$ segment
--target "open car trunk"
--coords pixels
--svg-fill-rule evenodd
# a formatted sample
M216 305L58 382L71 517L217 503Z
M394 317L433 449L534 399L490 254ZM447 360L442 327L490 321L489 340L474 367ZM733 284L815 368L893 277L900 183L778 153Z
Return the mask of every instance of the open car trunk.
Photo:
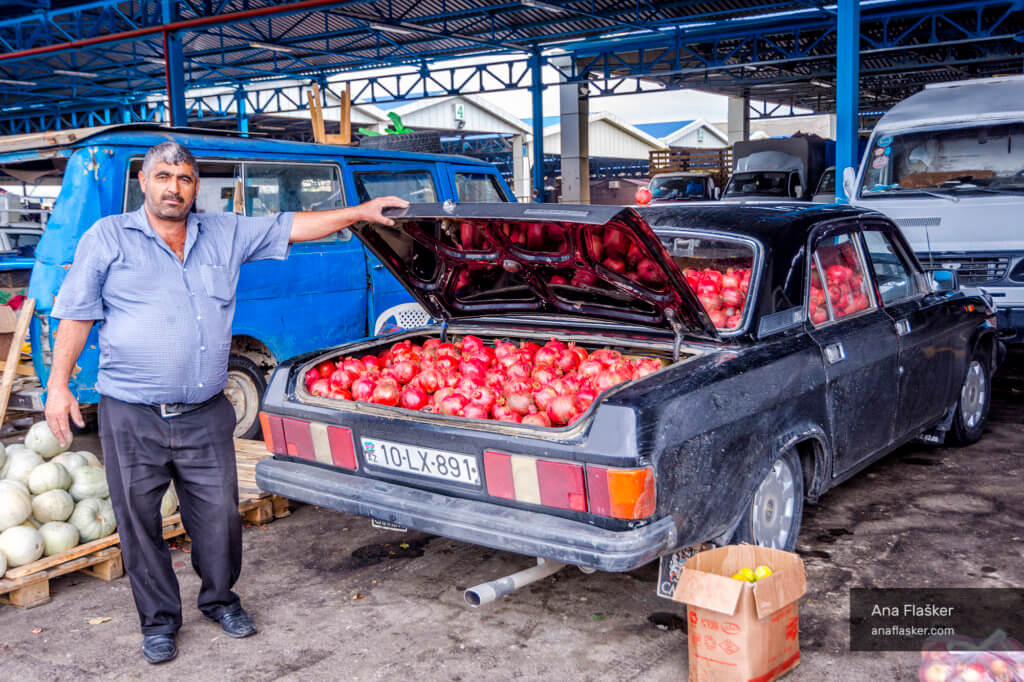
M444 343L439 331L419 330L369 341L320 355L296 367L295 398L301 402L345 409L385 408L389 416L447 422L474 428L517 428L569 431L585 423L608 396L674 363L674 346L668 339L644 341L583 332L569 334L509 333L448 334ZM691 347L678 351L678 362L685 362L701 352Z

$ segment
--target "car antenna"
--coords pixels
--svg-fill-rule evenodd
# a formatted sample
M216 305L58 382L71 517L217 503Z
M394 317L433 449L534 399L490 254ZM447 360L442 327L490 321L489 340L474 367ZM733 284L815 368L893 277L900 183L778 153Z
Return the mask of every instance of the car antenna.
M929 270L934 271L934 257L930 243L930 231L927 222L924 226L926 235L926 243L928 251L929 259Z

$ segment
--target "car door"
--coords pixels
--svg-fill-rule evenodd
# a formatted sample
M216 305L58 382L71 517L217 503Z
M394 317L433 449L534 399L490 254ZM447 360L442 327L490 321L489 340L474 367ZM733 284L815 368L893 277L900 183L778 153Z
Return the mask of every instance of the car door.
M938 422L954 400L953 393L959 383L954 371L955 357L954 349L964 346L951 343L953 332L950 316L941 313L946 304L943 296L930 291L922 273L917 269L894 235L892 227L886 223L864 223L862 234L865 249L877 287L880 303L891 318L899 341L899 383L895 430L897 439L914 436Z
M349 196L356 198L351 203L361 203L377 197L392 195L401 197L413 203L435 203L451 197L444 195L438 180L436 166L431 164L393 163L354 164L350 162L346 167L351 189ZM367 334L372 333L377 318L391 307L400 304L413 302L413 298L401 284L370 251L363 249L370 285L366 318L368 327Z
M855 224L818 234L812 242L808 298L808 322L810 335L819 346L826 374L826 395L834 459L833 474L840 475L889 445L893 441L898 377L898 340L892 320L877 304Z

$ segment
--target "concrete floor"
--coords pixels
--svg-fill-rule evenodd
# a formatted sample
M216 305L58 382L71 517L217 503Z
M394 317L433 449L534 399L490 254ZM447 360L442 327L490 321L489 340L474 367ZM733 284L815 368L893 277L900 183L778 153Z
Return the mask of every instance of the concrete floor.
M373 529L368 520L305 506L288 518L244 531L245 568L237 590L262 631L247 640L232 640L192 608L199 585L185 552L172 552L186 606L177 660L158 667L148 666L139 655L140 637L127 579L106 583L76 574L54 580L52 602L27 612L0 606L0 659L5 678L13 680L88 678L147 679L442 680L531 678L676 681L686 676L687 660L681 605L655 597L653 566L628 574L584 575L573 567L479 611L463 605L462 589L528 566L530 559L415 533L401 534ZM1004 381L993 405L989 431L979 444L965 450L912 446L892 454L806 509L798 550L805 558L809 591L801 603L802 664L785 679L794 681L877 681L917 679L918 653L855 654L848 651L848 587L1024 586L1024 519L1020 487L1024 393ZM95 437L81 436L75 449L95 445ZM87 622L100 616L111 620L93 626Z

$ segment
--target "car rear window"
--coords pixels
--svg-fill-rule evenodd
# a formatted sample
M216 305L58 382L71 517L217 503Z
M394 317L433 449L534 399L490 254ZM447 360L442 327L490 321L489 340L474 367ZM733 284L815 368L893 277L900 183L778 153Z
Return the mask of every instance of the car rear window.
M362 171L354 173L354 180L359 201L364 202L378 197L391 195L400 197L414 203L437 203L437 192L433 177L428 170L412 170L404 171L380 170L378 171Z
M755 260L755 250L753 244L711 236L686 235L680 236L661 236L666 249L683 273L716 327L721 330L736 330L744 325L748 311L747 300L752 297L751 278Z

